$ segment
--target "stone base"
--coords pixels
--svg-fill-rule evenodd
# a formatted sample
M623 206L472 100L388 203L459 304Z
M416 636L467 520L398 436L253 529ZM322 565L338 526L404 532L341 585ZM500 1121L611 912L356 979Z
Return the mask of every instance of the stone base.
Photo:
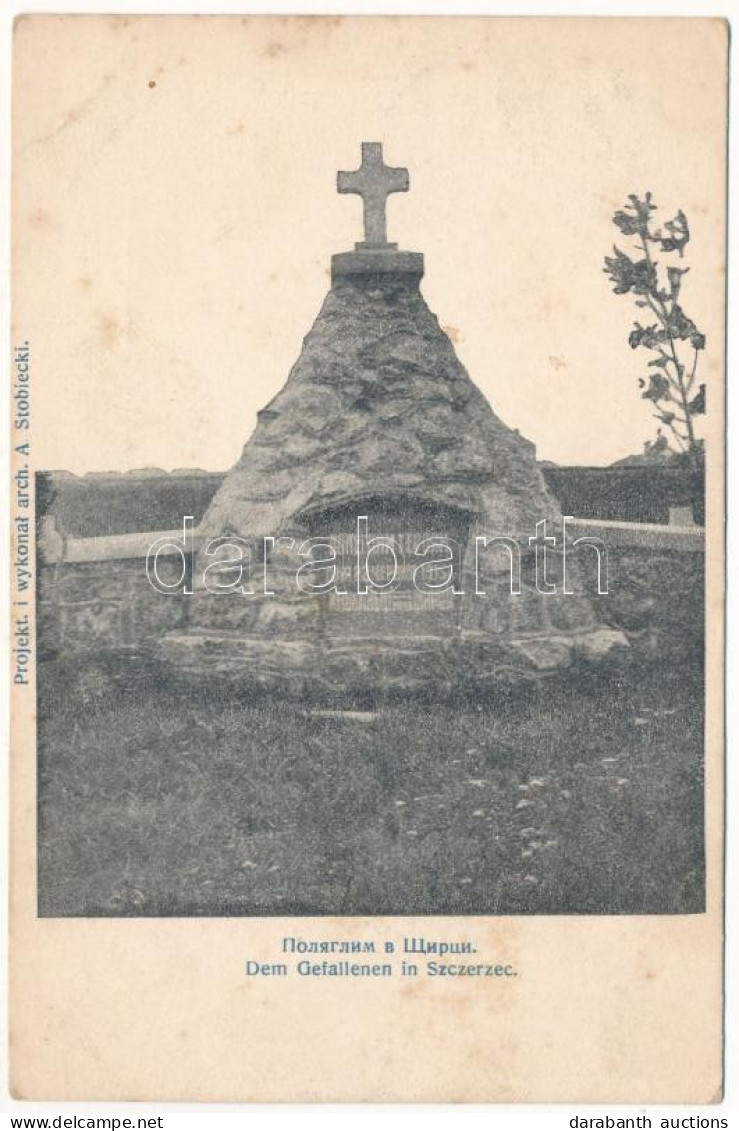
M331 638L320 640L255 636L236 632L192 629L168 634L160 643L159 656L176 676L201 684L212 680L274 690L287 695L413 693L435 691L462 692L479 688L524 685L583 664L590 666L624 658L628 652L627 640L619 630L600 628L563 636L536 636L502 642L484 633L461 633L446 640L433 636Z
M388 247L374 249L366 248L332 255L331 263L332 280L343 277L363 277L395 275L410 280L420 280L424 273L424 258L423 253L398 251Z

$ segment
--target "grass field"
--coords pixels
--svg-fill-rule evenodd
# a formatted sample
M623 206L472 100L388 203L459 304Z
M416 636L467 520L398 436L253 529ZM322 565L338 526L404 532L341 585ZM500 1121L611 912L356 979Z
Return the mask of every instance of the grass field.
M111 693L88 679L60 686L42 670L39 722L39 911L44 916L160 915L637 913L696 912L703 908L703 824L702 689L698 679L637 670L586 688L551 687L529 699L456 703L395 702L368 712L332 712L274 698L213 700L144 685Z

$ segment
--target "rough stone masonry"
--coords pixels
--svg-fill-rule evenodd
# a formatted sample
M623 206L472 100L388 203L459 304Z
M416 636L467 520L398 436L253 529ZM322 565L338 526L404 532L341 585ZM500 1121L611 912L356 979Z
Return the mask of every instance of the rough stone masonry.
M440 684L511 682L581 663L599 663L627 649L624 635L598 621L580 576L574 551L567 560L571 594L556 584L561 559L555 553L547 590L535 575L531 538L541 521L560 532L563 517L536 464L533 446L499 419L467 373L419 289L424 270L423 255L386 242L386 195L409 188L408 171L385 167L380 143L363 143L361 169L338 175L337 189L363 197L366 238L351 251L332 256L332 287L281 392L260 412L254 433L213 499L199 527L199 544L269 544L270 592L214 591L201 580L214 559L201 552L195 566L195 591L188 602L188 626L165 635L159 654L179 671L214 675L298 690L347 688L412 690ZM356 593L357 518L361 515L370 536L388 539L407 557L414 547L440 538L461 548L451 584L444 592L419 593L407 568L393 592ZM343 547L334 592L307 594L286 582L294 576L300 547L320 536ZM523 580L518 594L510 586L513 541L522 548ZM481 537L498 540L487 555L484 586L476 578Z

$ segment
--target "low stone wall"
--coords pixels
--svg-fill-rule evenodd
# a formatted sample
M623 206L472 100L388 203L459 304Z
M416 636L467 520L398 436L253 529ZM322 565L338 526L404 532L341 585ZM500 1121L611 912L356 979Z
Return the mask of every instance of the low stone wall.
M702 667L704 643L704 600L705 538L703 527L574 520L571 524L573 536L591 536L601 538L608 548L608 595L590 597L600 621L624 631L636 657L644 659ZM595 553L591 551L578 556L579 567L590 592L597 590Z
M158 641L165 633L186 623L187 597L177 594L162 595L151 586L145 574L145 554L140 557L105 558L96 560L64 560L39 566L37 579L38 651L40 659L120 653L153 653ZM176 581L181 572L179 559L160 559L159 571L164 580Z
M157 539L182 537L178 530L82 539L63 539L48 527L38 555L38 642L40 659L130 655L153 656L164 635L188 625L194 600L183 593L157 593L146 576L145 561L149 548ZM635 654L646 659L673 659L700 665L703 651L704 533L700 527L591 521L579 519L568 523L570 538L595 537L607 546L609 594L597 597L597 556L590 546L578 547L577 561L585 591L602 623L625 632ZM158 572L163 581L175 583L183 572L181 555L165 551L158 558ZM204 595L206 599L220 603L231 620L234 602ZM566 613L566 597L558 596L552 605ZM236 610L251 615L249 599ZM191 555L186 555L186 576L192 567Z
M596 598L596 610L602 621L624 631L635 653L644 659L702 667L704 642L704 555L684 551L668 552L622 548L613 552L611 559L611 590L608 596Z

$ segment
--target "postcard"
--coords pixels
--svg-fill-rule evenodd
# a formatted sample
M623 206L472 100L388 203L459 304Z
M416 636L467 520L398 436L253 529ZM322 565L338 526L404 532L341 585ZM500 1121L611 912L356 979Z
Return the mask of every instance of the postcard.
M715 1103L722 1099L724 442L728 25L715 19L28 15L14 24L11 573L12 638L11 1081L15 1097L34 1100Z

